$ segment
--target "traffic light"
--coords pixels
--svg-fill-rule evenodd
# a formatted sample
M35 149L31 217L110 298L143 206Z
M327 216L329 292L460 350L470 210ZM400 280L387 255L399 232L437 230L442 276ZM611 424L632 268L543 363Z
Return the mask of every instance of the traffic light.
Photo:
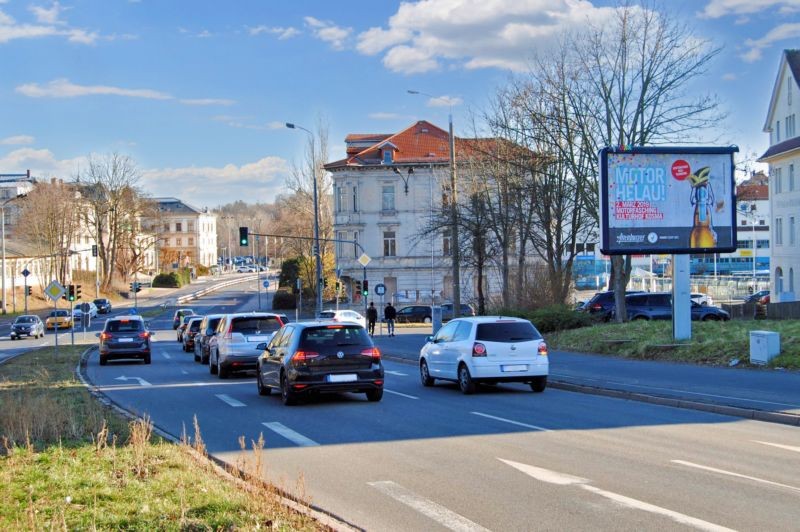
M326 278L324 278L323 281L323 287L327 289L329 285L328 279Z
M75 285L70 284L69 286L68 284L66 295L66 299L71 302L75 301Z
M141 291L141 286L139 282L134 282L130 283L130 291L136 293L140 291Z
M355 282L354 280L354 288L355 288L354 292L355 294L359 294L362 293L362 288L361 281L356 280Z
M92 257L97 257L98 255L98 247L95 243L95 245L92 245L91 252L92 253Z
M239 240L240 246L249 246L249 241L248 228L246 227L239 227Z
M74 285L74 300L80 300L81 298L81 285Z
M341 282L337 280L335 284L335 289L338 294L341 290Z
M362 292L365 297L369 295L369 282L368 280L364 280L363 283L363 292Z
M25 296L31 296L32 294L32 287L30 286L25 286Z

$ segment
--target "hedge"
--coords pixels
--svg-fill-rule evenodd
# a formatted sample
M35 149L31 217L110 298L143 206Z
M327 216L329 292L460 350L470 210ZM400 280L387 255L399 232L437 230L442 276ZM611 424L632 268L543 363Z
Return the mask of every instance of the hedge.
M565 305L553 305L533 310L501 309L495 313L501 315L518 317L527 319L531 321L541 333L548 333L562 330L573 329L591 325L594 323L588 314L575 311L573 308Z

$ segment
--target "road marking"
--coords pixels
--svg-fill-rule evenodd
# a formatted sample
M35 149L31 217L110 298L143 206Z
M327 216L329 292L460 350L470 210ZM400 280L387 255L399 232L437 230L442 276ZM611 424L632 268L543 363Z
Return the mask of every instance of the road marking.
M589 484L590 480L529 465L497 458L502 462L538 480L553 484L565 486L574 485L597 495L604 497L624 506L633 509L640 510L668 517L678 523L711 532L732 532L732 529L642 501L598 488Z
M406 505L451 530L458 531L487 531L489 530L472 521L430 500L420 496L398 484L391 481L378 481L367 483L384 494Z
M395 391L384 388L384 392L400 396L411 399L419 399L419 397L418 397Z
M289 428L278 422L264 422L263 425L299 446L306 447L319 445L318 443Z
M540 431L547 432L552 430L546 428L534 425L523 423L512 420L491 415L479 412L472 411L471 414L507 423L514 425L532 429Z
M171 359L171 356L165 352L161 352L162 356L167 359Z
M224 402L233 407L244 407L247 405L225 394L215 394L215 396Z
M394 371L384 370L384 373L398 376L408 376L408 374L396 371Z
M143 379L138 377L133 377L121 376L114 379L117 380L126 382L130 380L134 380L138 382L140 386L151 386L151 383Z
M781 444L755 440L751 440L754 442L769 446L772 446L778 448L795 452L800 452L800 447Z
M792 486L742 474L712 467L681 460L671 460L672 463L716 473L754 481L760 483L773 486L786 488L792 490L800 492L800 487Z
M188 372L187 371L182 369L181 372L182 374L187 375L188 375Z

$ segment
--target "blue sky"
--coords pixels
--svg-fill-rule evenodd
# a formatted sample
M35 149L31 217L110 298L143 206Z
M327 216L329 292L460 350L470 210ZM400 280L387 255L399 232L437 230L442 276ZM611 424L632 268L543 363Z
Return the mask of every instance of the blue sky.
M65 0L58 2L0 0L0 173L33 172L36 176L72 179L92 153L120 152L134 157L142 173L141 187L152 196L174 195L199 206L213 207L232 200L271 201L281 190L290 167L302 157L305 135L281 126L288 121L313 129L321 117L329 127L331 161L342 157L347 133L394 132L424 118L445 127L452 103L457 133L466 133L470 107L479 109L512 72L523 70L532 54L566 29L578 28L588 18L598 20L611 2L571 0L429 0L406 2L364 0L324 1L239 0L235 2L192 0ZM698 87L716 93L731 116L718 129L719 143L739 145L743 153L763 153L768 146L763 124L782 49L800 46L800 0L664 0L658 5L724 49ZM416 89L442 98L407 95L406 89Z

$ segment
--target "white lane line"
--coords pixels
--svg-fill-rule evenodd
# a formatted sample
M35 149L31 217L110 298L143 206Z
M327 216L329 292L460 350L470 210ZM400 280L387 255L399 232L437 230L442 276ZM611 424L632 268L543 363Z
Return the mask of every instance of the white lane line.
M471 414L507 423L514 425L532 429L540 431L547 432L552 430L546 428L534 425L524 423L508 419L487 414L473 411Z
M161 354L164 358L169 359L171 359L171 356L165 352L162 351Z
M800 447L768 442L756 440L751 440L754 442L769 446L800 453Z
M744 479L772 486L780 487L800 492L800 487L793 486L775 482L734 472L703 465L681 460L671 460L672 463L716 473Z
M190 374L187 371L182 369L181 372L182 374L186 375Z
M289 428L278 422L264 422L263 425L299 446L306 447L319 445L318 443Z
M244 407L247 405L225 394L215 394L215 396L224 402L233 407Z
M628 508L645 511L667 517L678 523L711 532L733 532L731 529L684 514L599 488L588 484L590 480L529 465L498 458L502 462L540 481L563 486L574 485L583 489L611 500Z
M400 396L411 399L419 399L419 397L418 397L395 391L384 388L384 392Z
M384 494L413 509L451 530L458 531L487 531L489 530L472 521L430 500L420 496L398 484L391 481L378 481L367 483Z
M397 376L408 376L408 374L402 372L396 371L384 370L385 375L386 374L389 374Z

